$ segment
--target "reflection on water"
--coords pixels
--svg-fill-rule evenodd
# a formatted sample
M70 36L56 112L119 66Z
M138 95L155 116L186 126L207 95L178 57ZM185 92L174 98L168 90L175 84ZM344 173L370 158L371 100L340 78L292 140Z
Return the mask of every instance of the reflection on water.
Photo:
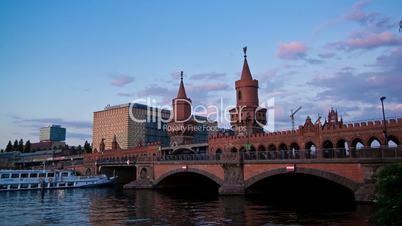
M221 196L173 194L147 190L136 190L124 191L120 189L73 189L69 190L55 190L47 191L42 201L40 191L0 192L0 225L7 225L146 225L368 225L367 220L373 208L369 205L358 205L352 210L332 210L325 208L315 209L292 208L291 205L279 207L271 204L260 196Z

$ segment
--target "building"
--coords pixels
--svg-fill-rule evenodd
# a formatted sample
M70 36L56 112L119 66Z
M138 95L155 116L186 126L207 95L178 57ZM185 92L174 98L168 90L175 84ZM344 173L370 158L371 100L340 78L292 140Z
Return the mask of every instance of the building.
M104 110L100 111L94 112L93 131L93 151L100 151L100 149L108 150L112 148L113 141L116 141L116 145L121 149L126 149L158 142L164 147L170 145L170 139L167 130L171 112L170 110L154 108L143 104L132 103L113 106L107 106ZM193 143L203 143L208 141L208 137L210 134L205 130L199 130L194 135ZM201 116L197 116L198 119L204 119L206 122L206 117ZM215 123L207 122L212 125L218 125ZM132 116L130 118L130 111Z
M105 149L112 149L112 141L115 139L121 149L127 149L133 147L140 146L147 143L159 142L164 145L169 144L169 139L167 133L162 130L164 125L163 121L168 119L170 115L170 111L166 110L161 110L149 107L146 105L135 103L129 103L113 106L107 106L104 110L100 111L94 112L93 131L93 149L99 151L103 139L104 141ZM147 120L147 116L152 116L153 116L152 120ZM135 120L130 117L130 110L132 115ZM161 124L157 125L159 121ZM164 120L160 120L161 117Z
M40 141L57 141L55 142L61 141L65 141L66 137L66 129L62 127L59 125L49 125L51 126L44 127L40 129Z
M42 141L35 143L31 143L31 150L34 151L47 150L62 149L66 146L65 142L59 141Z

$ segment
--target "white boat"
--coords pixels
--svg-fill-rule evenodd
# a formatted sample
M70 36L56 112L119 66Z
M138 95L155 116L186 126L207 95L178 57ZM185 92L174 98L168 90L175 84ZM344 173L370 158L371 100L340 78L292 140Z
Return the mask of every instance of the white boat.
M109 178L105 175L89 176L78 176L75 171L67 170L0 170L0 191L19 190L46 189L78 188L87 187L93 187L104 186L109 185L114 183L114 178Z

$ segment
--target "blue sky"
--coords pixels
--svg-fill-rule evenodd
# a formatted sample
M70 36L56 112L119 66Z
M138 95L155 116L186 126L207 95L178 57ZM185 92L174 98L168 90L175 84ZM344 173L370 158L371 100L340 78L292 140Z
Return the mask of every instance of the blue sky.
M345 121L361 120L381 117L379 96L386 95L387 116L402 116L402 33L398 33L398 24L401 19L402 1L210 1L57 1L20 1L2 0L0 4L0 147L4 147L8 141L21 138L34 142L38 140L39 127L54 123L67 127L67 143L80 144L90 139L93 112L101 109L105 106L129 102L140 97L150 96L157 98L159 104L169 104L176 93L178 85L178 71L184 70L187 93L195 104L213 104L222 96L227 103L234 104L234 81L238 79L243 59L242 47L247 45L249 63L253 76L260 81L260 102L275 97L276 129L290 128L289 109L304 106L296 118L296 123L301 125L308 114L315 118L319 114L325 116L331 107L338 109Z

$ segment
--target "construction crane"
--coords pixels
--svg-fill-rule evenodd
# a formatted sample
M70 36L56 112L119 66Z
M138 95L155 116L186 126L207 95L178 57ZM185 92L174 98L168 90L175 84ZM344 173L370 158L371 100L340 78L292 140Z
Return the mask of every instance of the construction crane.
M303 107L299 106L294 112L293 109L291 109L291 113L290 117L292 121L292 130L295 130L295 126L294 117L297 112Z

